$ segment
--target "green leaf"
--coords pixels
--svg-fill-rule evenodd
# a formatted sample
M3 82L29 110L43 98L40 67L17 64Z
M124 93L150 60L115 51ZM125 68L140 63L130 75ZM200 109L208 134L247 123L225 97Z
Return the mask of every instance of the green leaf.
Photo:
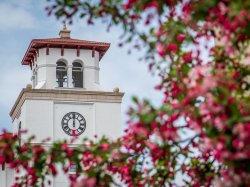
M132 101L136 104L140 103L139 102L138 98L136 96L132 96Z
M141 119L144 124L150 124L153 120L154 122L155 116L155 114L153 113L149 113L141 115Z

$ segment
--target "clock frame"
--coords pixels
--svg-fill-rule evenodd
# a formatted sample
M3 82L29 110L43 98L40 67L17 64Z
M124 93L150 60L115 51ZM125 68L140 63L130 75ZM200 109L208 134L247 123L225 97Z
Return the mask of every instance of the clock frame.
M70 112L66 114L65 114L61 122L62 128L65 133L70 136L78 136L82 134L85 131L86 127L86 121L85 119L80 113L76 112Z

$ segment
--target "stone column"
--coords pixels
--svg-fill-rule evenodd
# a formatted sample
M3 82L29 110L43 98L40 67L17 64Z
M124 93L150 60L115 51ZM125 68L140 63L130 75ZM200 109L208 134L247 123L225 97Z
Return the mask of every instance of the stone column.
M73 88L73 84L72 73L72 66L68 66L67 72L68 78L68 88Z

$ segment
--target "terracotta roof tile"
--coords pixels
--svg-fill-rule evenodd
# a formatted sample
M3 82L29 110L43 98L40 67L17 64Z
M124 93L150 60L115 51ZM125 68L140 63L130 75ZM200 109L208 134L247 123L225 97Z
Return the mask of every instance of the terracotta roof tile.
M110 46L110 43L102 42L91 41L83 40L68 38L49 38L47 39L33 39L30 44L23 58L22 63L24 65L29 65L33 63L31 62L34 62L35 57L37 54L37 50L43 48L49 47L50 48L61 48L63 45L64 47L65 48L73 48L77 49L78 47L81 49L93 49L99 52L100 54L100 61Z
M102 42L91 41L83 40L68 38L50 38L46 39L33 39L33 41L42 42L60 42L75 43L87 44L102 45L110 45L110 43Z

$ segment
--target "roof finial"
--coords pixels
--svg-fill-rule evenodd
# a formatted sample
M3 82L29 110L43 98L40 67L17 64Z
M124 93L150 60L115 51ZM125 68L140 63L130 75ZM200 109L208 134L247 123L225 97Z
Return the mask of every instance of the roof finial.
M67 27L65 22L64 21L63 30L67 30Z
M64 22L63 28L64 29L60 30L59 35L61 38L70 38L70 33L71 31L67 29L66 23Z

